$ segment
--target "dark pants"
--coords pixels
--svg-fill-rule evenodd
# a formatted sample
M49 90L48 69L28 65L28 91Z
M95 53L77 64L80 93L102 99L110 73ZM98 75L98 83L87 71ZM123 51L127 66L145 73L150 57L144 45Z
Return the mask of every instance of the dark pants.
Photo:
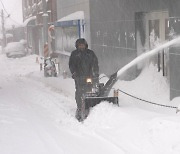
M83 88L84 90L84 83L80 78L76 78L75 81L75 86L76 90L75 94L75 98L77 106L77 109L81 110L82 106L82 99L84 92Z
M86 82L86 77L76 77L75 82L75 89L76 87L75 97L77 105L77 108L80 109L82 108L83 96L86 92L86 88L85 90L86 86L87 83ZM95 84L99 83L99 79L97 78L93 78L93 84Z
M79 121L83 120L88 116L89 112L89 110L85 110L85 106L84 101L85 94L87 90L87 86L86 79L85 77L76 77L75 80L75 85L76 89L75 96L77 107L76 113L76 117ZM93 83L95 84L99 82L99 80L95 79L96 80L92 79L94 80Z

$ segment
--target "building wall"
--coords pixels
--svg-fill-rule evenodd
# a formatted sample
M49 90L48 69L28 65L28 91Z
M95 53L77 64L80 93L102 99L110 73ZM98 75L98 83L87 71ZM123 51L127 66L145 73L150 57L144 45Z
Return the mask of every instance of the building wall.
M137 29L136 24L138 20L145 20L143 19L138 19L138 17L136 22L135 19L135 13L141 12L145 14L152 11L157 10L169 10L169 4L171 0L130 0L115 0L111 1L107 0L90 0L90 13L91 21L90 19L91 27L91 34L92 48L98 56L100 65L100 70L106 74L109 75L116 71L132 60L137 57L138 53L137 52L136 31ZM137 74L136 68L133 68L127 72L123 78L129 80L134 78ZM145 27L140 27L142 31Z
M177 44L171 47L170 48L169 55L169 59L170 77L170 98L171 100L176 97L179 97L180 95L180 68L179 70L180 64L180 48L179 41ZM176 0L172 0L171 7L171 16L172 18L170 20L170 27L172 27L175 36L180 36L180 1Z
M180 96L180 68L179 70L180 64L180 46L178 45L179 46L174 46L170 48L170 66L169 64L170 70L170 98L171 100L176 97L179 96Z
M37 19L41 20L36 22L43 24L42 23L42 16L43 8L42 1L40 0L24 0L22 1L22 5L23 11L22 9L23 15L23 20L25 20L32 16L37 16ZM47 11L49 18L48 22L53 22L57 20L57 3L56 5L57 1L55 0L50 0L46 1L47 3Z
M47 10L49 17L49 22L55 22L57 19L57 1L55 0L48 0L47 5Z
M42 0L24 0L22 1L23 15L23 21L28 20L28 18L30 18L34 16L36 16L36 18L35 22L32 26L28 26L29 22L26 27L27 27L26 38L28 38L28 36L32 36L28 39L30 40L27 39L28 43L28 46L32 48L32 51L33 53L43 55L43 47L44 49L43 40L43 15L43 7ZM50 25L57 20L57 11L56 0L48 0L47 3L47 10L46 8L48 15L48 24Z

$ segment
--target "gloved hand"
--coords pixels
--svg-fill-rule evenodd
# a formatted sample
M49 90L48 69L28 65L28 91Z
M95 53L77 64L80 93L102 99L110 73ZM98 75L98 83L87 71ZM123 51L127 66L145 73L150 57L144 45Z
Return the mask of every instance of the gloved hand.
M75 71L72 75L72 78L75 79L77 75Z

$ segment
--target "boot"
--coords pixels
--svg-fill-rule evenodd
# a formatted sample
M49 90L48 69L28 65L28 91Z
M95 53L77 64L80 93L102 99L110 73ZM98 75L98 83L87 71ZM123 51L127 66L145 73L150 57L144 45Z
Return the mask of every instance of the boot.
M76 116L76 119L80 122L83 120L81 116L82 114L81 113L81 109L78 109L77 107L75 118Z

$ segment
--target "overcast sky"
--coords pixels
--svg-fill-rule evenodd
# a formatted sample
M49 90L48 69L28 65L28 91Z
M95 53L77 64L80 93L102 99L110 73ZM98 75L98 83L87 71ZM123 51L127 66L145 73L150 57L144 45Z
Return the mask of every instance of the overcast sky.
M6 19L6 26L9 25L13 25L13 24L15 25L22 24L23 21L22 16L22 0L0 0L4 5L4 8L5 6L6 11L4 10L5 17L6 15L7 17L7 13L5 12L7 11L10 15L10 18ZM0 10L2 10L3 8L2 4L0 2Z

